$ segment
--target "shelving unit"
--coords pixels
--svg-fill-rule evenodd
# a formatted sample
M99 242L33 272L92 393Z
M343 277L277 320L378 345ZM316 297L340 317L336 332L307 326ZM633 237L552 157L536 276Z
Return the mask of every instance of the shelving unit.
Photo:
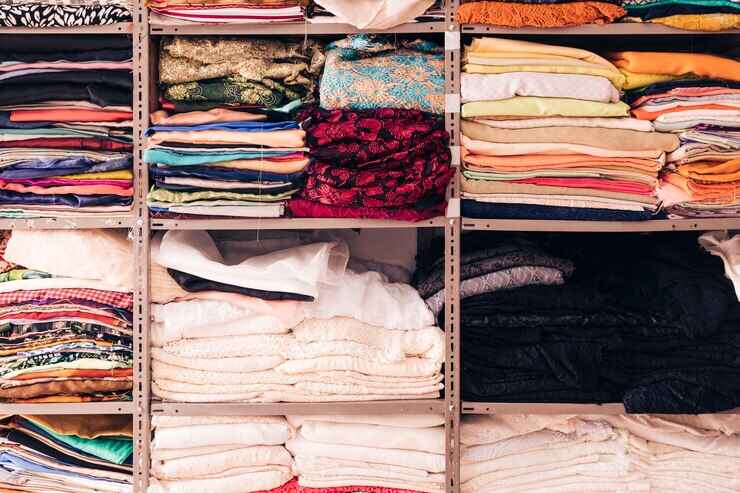
M459 179L452 180L447 215L415 223L382 220L281 218L277 219L231 219L221 218L175 219L150 218L145 201L149 184L147 168L143 163L143 133L148 125L150 111L157 108L157 38L164 35L335 36L360 32L350 25L331 23L213 24L190 23L150 14L139 0L135 4L134 23L66 29L32 29L0 28L0 41L3 34L61 35L66 34L118 34L131 36L134 50L134 131L134 170L136 190L133 214L103 218L78 216L58 219L0 219L0 229L128 228L132 232L137 287L134 296L134 401L73 404L0 405L0 413L71 414L129 414L133 416L136 457L134 464L134 493L144 493L147 489L149 473L150 418L157 415L234 415L444 413L446 418L447 468L447 493L457 493L459 489L460 450L458 444L460 417L464 414L524 413L555 414L617 414L625 412L621 404L476 403L461 401L461 342L459 320L460 301L458 292L462 233L469 230L507 231L633 233L740 229L740 219L664 220L636 222L558 221L532 220L493 220L460 218ZM149 240L153 231L177 229L238 231L242 230L408 229L424 234L443 234L446 296L444 321L446 353L444 399L326 403L174 403L150 399L149 319ZM506 29L489 26L457 25L453 16L460 0L447 0L445 22L404 24L383 33L433 35L445 46L446 128L450 132L454 167L460 165L460 68L463 42L461 36L490 35L538 38L550 36L602 37L615 36L668 36L688 41L694 38L720 35L740 37L740 30L719 33L683 31L653 24L618 24L557 29Z

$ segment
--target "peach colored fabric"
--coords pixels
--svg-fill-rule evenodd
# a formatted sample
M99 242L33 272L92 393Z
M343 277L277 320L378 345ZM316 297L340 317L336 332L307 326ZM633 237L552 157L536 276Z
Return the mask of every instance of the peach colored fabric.
M255 114L241 111L237 111L221 108L217 108L206 111L195 111L170 115L165 111L155 111L150 116L151 123L155 125L198 125L223 122L252 121L266 120L268 116L261 114Z
M60 122L76 122L81 121L92 122L115 121L125 121L132 120L133 116L132 112L107 111L75 109L65 110L41 110L16 110L11 112L10 121L15 122L49 121Z
M613 165L652 172L660 170L663 166L662 162L652 159L630 158L603 158L594 156L578 155L537 155L515 156L490 156L471 154L464 147L461 154L465 162L484 168L507 170L514 171L548 169L563 169L588 166L593 167L608 167Z
M280 148L297 148L305 146L305 131L297 129L266 132L249 132L218 130L155 132L148 140L150 144L154 145L164 142L199 143L210 144L236 144L259 145Z

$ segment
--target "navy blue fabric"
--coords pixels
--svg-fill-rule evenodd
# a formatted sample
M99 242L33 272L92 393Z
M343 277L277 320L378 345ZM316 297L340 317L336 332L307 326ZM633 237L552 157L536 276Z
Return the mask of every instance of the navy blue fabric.
M478 202L473 200L462 200L462 217L488 219L530 219L553 220L584 220L607 221L640 221L666 218L663 213L653 214L649 212L619 211L604 209L586 209L550 206L515 204L499 204Z
M120 206L129 205L133 202L131 198L106 195L82 196L70 194L58 195L54 194L50 195L28 194L15 192L4 190L0 190L0 204L17 204L40 205L59 205L68 206L76 208L95 206Z
M38 178L60 176L79 173L88 173L112 171L132 168L132 157L128 157L100 162L91 160L87 158L41 159L25 161L0 169L0 178Z
M262 181L285 182L298 182L303 180L304 173L298 173L286 174L244 170L235 170L219 168L192 166L184 167L164 167L150 166L150 173L153 178L169 176L172 177L194 177L208 179L214 179L228 181Z

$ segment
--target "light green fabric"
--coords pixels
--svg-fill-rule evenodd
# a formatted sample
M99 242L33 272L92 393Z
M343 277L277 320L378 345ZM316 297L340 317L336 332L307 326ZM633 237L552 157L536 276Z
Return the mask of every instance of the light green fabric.
M273 202L286 200L298 190L293 190L277 194L259 194L232 192L214 191L178 192L164 189L154 188L148 193L148 200L154 202L186 203L201 200L234 200L264 202Z
M625 117L629 116L630 107L622 101L615 103L606 103L563 98L521 97L515 97L496 101L483 101L467 103L462 106L462 118L490 116L522 116L541 117L552 116L575 117Z

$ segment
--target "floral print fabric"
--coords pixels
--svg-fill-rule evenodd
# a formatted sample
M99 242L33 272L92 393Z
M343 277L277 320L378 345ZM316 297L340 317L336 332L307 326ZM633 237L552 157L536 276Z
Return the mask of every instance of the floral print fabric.
M444 202L447 186L454 172L450 165L449 137L440 118L420 111L387 109L354 112L343 110L328 111L315 109L304 112L302 118L306 119L304 127L313 160L310 166L304 190L299 194L300 198L331 206L376 208L399 207L428 208Z
M443 48L431 42L420 40L398 40L385 36L362 34L351 36L328 45L325 69L320 88L321 107L325 109L343 109L362 110L384 108L411 109L440 114L444 112L444 59Z

